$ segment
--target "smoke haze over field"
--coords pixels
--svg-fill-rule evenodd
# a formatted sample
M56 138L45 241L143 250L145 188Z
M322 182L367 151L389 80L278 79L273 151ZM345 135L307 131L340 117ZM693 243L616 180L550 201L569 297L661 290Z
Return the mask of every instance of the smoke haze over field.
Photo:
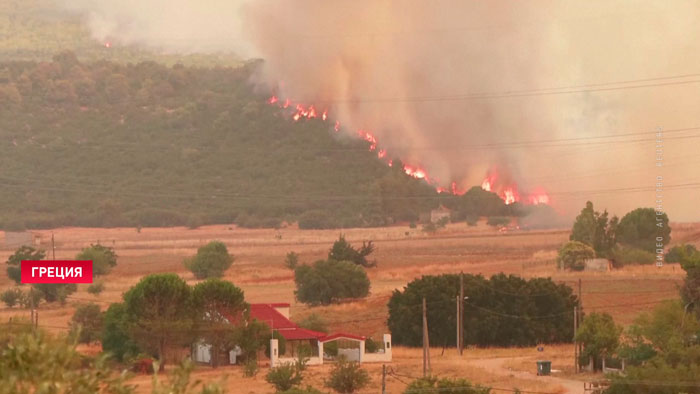
M692 204L699 189L669 186L698 182L697 131L669 132L664 139L664 169L655 168L655 144L651 133L600 139L594 137L700 126L697 104L700 96L700 54L699 29L700 6L691 1L547 1L381 0L361 1L353 0L243 1L129 0L117 2L70 0L67 9L84 15L96 39L184 52L231 51L266 60L260 82L283 97L324 108L348 130L370 129L390 155L424 168L445 185L454 180L463 187L480 184L489 169L496 167L513 178L524 192L541 186L550 192L557 210L572 215L589 199L619 215L639 206L654 206L654 190L635 191L631 188L653 188L657 173L665 177L664 206L672 220L700 220ZM694 74L688 77L595 86L586 85ZM571 87L558 90L539 90L557 87Z

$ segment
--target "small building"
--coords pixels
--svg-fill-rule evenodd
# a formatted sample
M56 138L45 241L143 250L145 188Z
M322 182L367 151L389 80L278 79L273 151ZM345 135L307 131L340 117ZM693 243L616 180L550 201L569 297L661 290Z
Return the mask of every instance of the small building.
M584 271L588 271L607 272L612 270L612 264L611 260L606 259L602 258L595 258L593 259L588 259L584 261Z
M277 331L281 337L285 338L286 348L284 354L280 354L278 339L271 339L270 346L270 366L274 367L283 364L296 362L300 348L311 349L312 356L308 357L307 365L318 365L323 364L324 360L331 360L332 357L324 353L324 344L334 341L338 341L338 355L342 355L353 361L364 362L390 362L392 358L391 345L391 338L390 334L384 334L381 350L375 353L366 353L365 348L366 337L343 333L328 334L307 329L300 327L289 319L290 305L286 303L272 303L268 304L250 304L250 318L267 324L273 331ZM204 363L211 363L211 345L200 342L194 345L192 351L192 359L197 362ZM241 349L237 347L229 352L229 363L235 364L237 356L241 355ZM240 321L241 317L225 316L227 322L234 323ZM348 342L354 344L354 346L343 345Z
M450 210L442 205L440 205L437 209L433 209L430 213L430 220L432 223L436 223L442 220L447 220L448 222L451 216L451 210Z

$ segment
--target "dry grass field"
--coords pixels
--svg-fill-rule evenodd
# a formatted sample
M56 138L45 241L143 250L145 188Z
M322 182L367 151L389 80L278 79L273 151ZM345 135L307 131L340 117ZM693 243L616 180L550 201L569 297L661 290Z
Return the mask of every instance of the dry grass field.
M247 302L291 302L292 320L299 319L313 312L321 314L329 321L331 330L377 337L386 331L387 301L394 289L399 289L414 278L429 274L465 272L489 276L500 271L528 277L549 277L576 288L581 280L583 304L586 311L608 311L619 323L628 324L642 311L647 310L663 300L677 298L684 272L674 263L663 267L633 266L606 273L572 273L557 271L555 261L557 248L568 239L568 229L501 233L481 223L477 228L462 224L452 224L432 236L404 226L367 229L328 230L299 230L295 228L249 230L223 225L202 227L197 229L177 228L119 228L111 229L67 228L33 231L40 246L51 254L51 235L55 238L56 258L73 258L81 248L97 242L114 247L119 257L119 265L103 279L107 288L100 296L93 296L86 292L87 285L81 285L65 306L41 305L39 324L52 331L65 331L76 304L93 301L105 308L112 302L119 301L123 292L148 273L176 272L192 284L197 281L182 265L183 258L194 254L198 247L212 240L224 241L235 258L234 264L224 277L244 289ZM303 263L326 257L328 249L341 232L353 243L373 239L377 251L372 255L379 267L368 270L372 284L371 295L364 300L325 307L310 308L295 302L292 272L283 265L285 253L296 251ZM549 346L543 354L531 349L470 349L460 358L453 349L432 349L434 373L441 376L465 377L475 382L501 388L553 392L575 392L570 380L553 377L536 377L533 373L535 359L544 358L553 360L553 367L568 377L573 364L572 345ZM271 392L273 388L264 381L264 369L256 378L243 378L241 368L226 367L213 370L201 366L195 373L197 379L216 380L227 376L225 383L231 393ZM389 392L400 392L408 377L421 375L421 350L397 347L391 367L395 373L388 380ZM673 244L684 242L700 243L700 224L673 224ZM330 366L310 367L307 382L320 388ZM373 378L372 392L378 392L381 365L366 365ZM0 309L0 319L5 322L11 316L28 316L28 310ZM0 273L0 291L8 288L11 284L3 268ZM134 379L145 391L150 383L150 377L140 376ZM0 261L5 261L13 250L0 248Z

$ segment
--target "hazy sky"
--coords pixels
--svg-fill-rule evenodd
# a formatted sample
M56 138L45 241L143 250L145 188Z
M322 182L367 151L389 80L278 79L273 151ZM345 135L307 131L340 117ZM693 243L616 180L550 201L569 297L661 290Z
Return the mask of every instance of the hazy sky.
M663 205L673 221L700 220L700 213L693 204L700 196L700 186L672 186L700 183L700 130L672 131L700 126L700 26L700 3L693 1L582 1L350 0L238 0L123 0L118 2L70 0L63 6L84 15L96 39L184 52L230 51L265 59L265 69L259 84L280 88L283 96L328 107L331 115L350 130L370 129L390 154L423 167L446 184L453 180L464 186L480 184L488 170L495 167L511 176L523 191L541 187L550 192L556 209L571 216L588 200L619 215L639 206L654 206L655 191L631 192L634 188L653 188L657 174L664 177ZM655 167L654 129L670 130L664 135L664 168ZM597 138L622 134L619 138Z

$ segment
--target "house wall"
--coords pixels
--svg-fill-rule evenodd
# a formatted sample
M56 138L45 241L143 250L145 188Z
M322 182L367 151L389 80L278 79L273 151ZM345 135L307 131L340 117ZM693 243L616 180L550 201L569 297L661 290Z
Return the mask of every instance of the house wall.
M611 264L610 260L601 258L595 259L589 259L584 262L586 272L587 271L597 271L604 272L609 270Z
M392 361L392 351L391 334L383 334L383 344L384 350L376 353L365 353L362 358L362 362L388 362Z

